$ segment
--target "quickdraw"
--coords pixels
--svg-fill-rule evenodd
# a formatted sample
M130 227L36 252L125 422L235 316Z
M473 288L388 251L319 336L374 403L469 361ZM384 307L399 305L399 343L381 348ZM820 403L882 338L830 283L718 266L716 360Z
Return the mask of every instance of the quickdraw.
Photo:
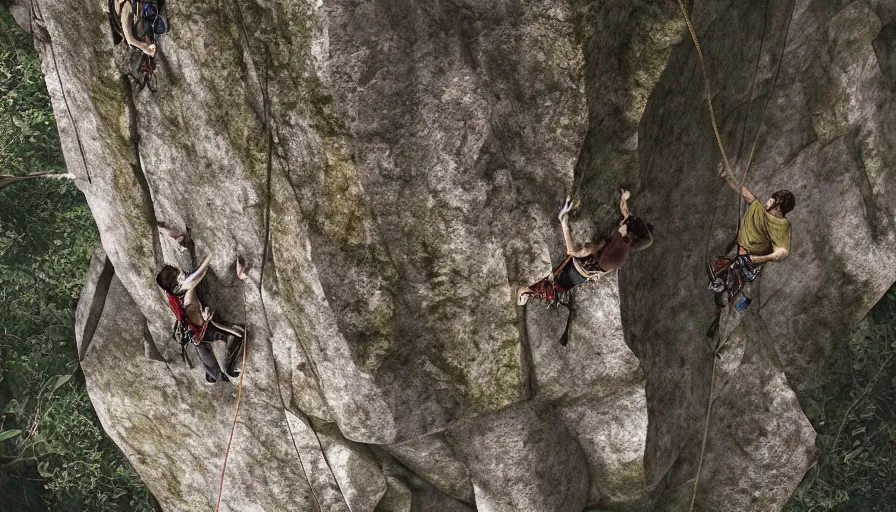
M184 362L188 364L191 369L194 367L186 352L186 344L191 343L198 346L205 337L205 333L211 320L210 318L205 320L203 324L198 326L190 323L182 297L170 294L167 294L169 307L174 314L176 319L172 332L172 338L180 344L181 348L181 355Z
M739 311L745 310L751 302L751 298L743 294L745 284L758 278L762 266L753 264L750 259L750 254L745 254L739 254L733 258L717 258L714 264L708 268L710 281L708 288L718 294L725 293L725 303Z

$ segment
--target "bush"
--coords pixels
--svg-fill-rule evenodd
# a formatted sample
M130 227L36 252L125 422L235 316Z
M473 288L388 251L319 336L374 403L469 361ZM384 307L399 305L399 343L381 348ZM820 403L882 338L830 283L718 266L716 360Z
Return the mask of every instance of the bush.
M896 376L896 287L893 287L873 310L850 343L852 362L843 366L848 370L816 391L806 405L806 413L818 433L817 444L820 454L819 464L811 470L785 510L789 512L836 511L889 512L896 508Z
M82 195L69 180L35 180L14 184L0 191L0 302L5 306L0 309L0 426L0 510L21 511L55 510L76 511L152 511L158 506L116 446L105 435L89 402L73 342L73 310L93 249L99 244L91 213ZM22 174L44 171L65 172L58 133L40 67L29 37L16 27L8 12L0 8L0 169L7 173Z

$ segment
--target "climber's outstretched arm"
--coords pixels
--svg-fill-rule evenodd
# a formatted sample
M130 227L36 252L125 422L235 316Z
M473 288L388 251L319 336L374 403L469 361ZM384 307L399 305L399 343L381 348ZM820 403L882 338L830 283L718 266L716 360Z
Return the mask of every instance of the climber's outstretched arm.
M137 39L132 32L132 24L131 19L133 15L133 11L131 6L131 2L125 2L121 9L120 16L120 22L124 36L128 44L139 49L151 57L155 55L156 49L156 44L147 44Z
M623 216L620 226L624 224L630 216L631 214L627 204L627 200L631 197L631 192L625 189L620 189L621 194L619 206L620 211Z
M719 175L725 179L727 184L735 191L742 194L747 204L749 204L756 200L755 195L750 192L746 187L741 185L728 171L725 167L723 162L719 162L718 169Z
M568 215L572 208L571 198L568 196L558 215L558 218L561 224L561 228L566 248L568 254L572 254L575 250L568 224Z
M189 291L196 287L204 277L207 272L212 256L210 253L200 266L193 273L186 277L180 285L180 289L184 291Z

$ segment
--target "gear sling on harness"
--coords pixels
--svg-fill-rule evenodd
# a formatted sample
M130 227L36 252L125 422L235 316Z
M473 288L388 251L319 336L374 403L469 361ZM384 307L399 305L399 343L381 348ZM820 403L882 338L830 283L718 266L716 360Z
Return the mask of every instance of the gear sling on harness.
M533 296L547 302L551 305L563 306L569 311L565 328L559 342L564 347L568 342L569 334L574 308L571 304L571 297L566 300L562 300L565 296L569 297L573 288L579 285L603 275L604 272L586 272L578 266L574 257L570 255L554 270L550 276L536 283L529 287Z
M750 304L752 299L744 293L746 285L758 278L762 266L753 264L748 253L743 253L730 258L719 256L708 270L710 281L708 288L719 296L724 297L724 304L717 302L718 307L734 304L734 308L739 311L745 310Z
M174 314L176 319L172 333L172 338L180 344L182 359L188 364L191 369L194 367L191 361L187 356L186 351L186 344L191 343L198 346L204 338L207 329L211 319L206 320L202 325L195 325L189 321L185 306L183 297L175 295L167 293L168 303L170 308Z

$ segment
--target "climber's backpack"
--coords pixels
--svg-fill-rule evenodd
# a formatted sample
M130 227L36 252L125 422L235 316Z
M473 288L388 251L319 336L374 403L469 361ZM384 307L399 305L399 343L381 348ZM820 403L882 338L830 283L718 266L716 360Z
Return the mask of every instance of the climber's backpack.
M167 296L169 306L175 316L175 323L172 332L172 338L180 344L182 358L192 369L193 365L186 353L186 344L191 343L198 346L203 339L210 320L206 320L201 326L196 326L190 322L185 308L183 295L179 296L168 293Z

